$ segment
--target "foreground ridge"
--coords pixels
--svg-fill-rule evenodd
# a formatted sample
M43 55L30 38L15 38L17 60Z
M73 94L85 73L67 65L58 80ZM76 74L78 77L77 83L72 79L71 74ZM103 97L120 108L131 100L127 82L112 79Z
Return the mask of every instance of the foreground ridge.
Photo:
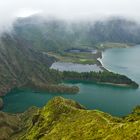
M94 139L103 139L110 140L114 139L119 140L125 139L132 140L140 140L140 108L138 105L131 114L123 118L114 117L106 113L96 110L88 110L84 107L78 103L72 100L61 98L63 97L55 97L47 103L47 105L40 109L34 107L23 113L14 115L8 114L1 112L0 115L0 133L3 134L0 139L4 139L21 140L39 140L37 139L44 140L54 140L52 139L58 140L62 139L69 140L80 140L87 139L85 140Z

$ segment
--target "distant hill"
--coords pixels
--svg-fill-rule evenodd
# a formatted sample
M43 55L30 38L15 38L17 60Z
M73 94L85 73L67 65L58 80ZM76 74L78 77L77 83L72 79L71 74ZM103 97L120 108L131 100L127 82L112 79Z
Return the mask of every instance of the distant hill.
M32 16L34 17L22 18L17 20L14 24L14 33L27 42L32 44L35 47L42 50L45 49L51 51L55 51L68 48L79 47L81 48L86 47L96 48L97 44L107 42L120 43L135 44L139 44L140 42L140 25L136 22L121 18L111 18L107 20L102 21L90 22L92 21L82 22L70 22L57 19L53 18L54 19L48 19L42 18L38 16Z

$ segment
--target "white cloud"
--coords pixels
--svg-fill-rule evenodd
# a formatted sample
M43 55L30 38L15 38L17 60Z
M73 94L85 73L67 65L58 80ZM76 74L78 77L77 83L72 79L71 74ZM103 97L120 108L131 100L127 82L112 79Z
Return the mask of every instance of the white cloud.
M15 14L16 17L24 17L22 18L26 17L36 14L41 14L43 12L41 10L37 10L24 8L25 9L22 9L16 13Z
M109 16L115 16L119 15L128 17L140 20L140 0L0 0L0 25L3 29L6 26L11 25L12 21L18 16L25 16L23 17L30 15L39 11L41 11L47 15L51 15L56 16L61 18L70 19L90 18L95 19L104 17Z

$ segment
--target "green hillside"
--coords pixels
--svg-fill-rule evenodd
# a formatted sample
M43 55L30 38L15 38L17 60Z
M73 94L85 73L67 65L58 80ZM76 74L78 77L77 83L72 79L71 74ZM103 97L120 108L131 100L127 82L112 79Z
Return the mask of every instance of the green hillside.
M55 77L51 76L51 74L49 71L49 67L55 60L54 58L50 57L47 56L47 55L40 52L35 51L32 46L23 40L22 40L16 36L7 34L5 34L1 37L0 44L0 62L1 60L0 67L0 95L3 95L9 91L10 91L10 89L16 86L22 86L25 84L32 82L36 82L36 81L45 83L49 82L50 83L56 81L56 79L54 80Z
M88 110L84 107L76 102L71 100L65 99L61 97L56 97L50 101L47 105L40 109L36 108L32 108L25 112L25 113L14 115L4 113L0 112L0 131L2 135L1 138L16 140L54 140L58 140L62 139L69 140L84 140L82 139L91 140L103 139L110 140L139 140L140 138L140 107L136 107L131 114L123 118L114 117L106 113L102 112L98 110Z

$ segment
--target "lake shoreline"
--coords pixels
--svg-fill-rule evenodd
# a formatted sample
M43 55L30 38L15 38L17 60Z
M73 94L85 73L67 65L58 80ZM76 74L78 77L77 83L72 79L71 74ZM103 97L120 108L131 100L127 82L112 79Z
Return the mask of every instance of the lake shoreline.
M135 88L127 84L118 84L105 82L98 82L98 84L103 85L107 85L119 87L129 88L138 89L140 87L136 88Z
M79 81L75 80L66 80L66 81L63 82L66 83L64 82L68 83L72 83L70 82L74 83L78 83L76 84L81 83L87 83L91 84L104 85L109 86L120 87L129 88L132 89L130 88L135 89L139 89L139 87L137 88L131 86L127 84L118 84L106 82L96 82L90 81L86 80L88 81L84 80L77 80Z

